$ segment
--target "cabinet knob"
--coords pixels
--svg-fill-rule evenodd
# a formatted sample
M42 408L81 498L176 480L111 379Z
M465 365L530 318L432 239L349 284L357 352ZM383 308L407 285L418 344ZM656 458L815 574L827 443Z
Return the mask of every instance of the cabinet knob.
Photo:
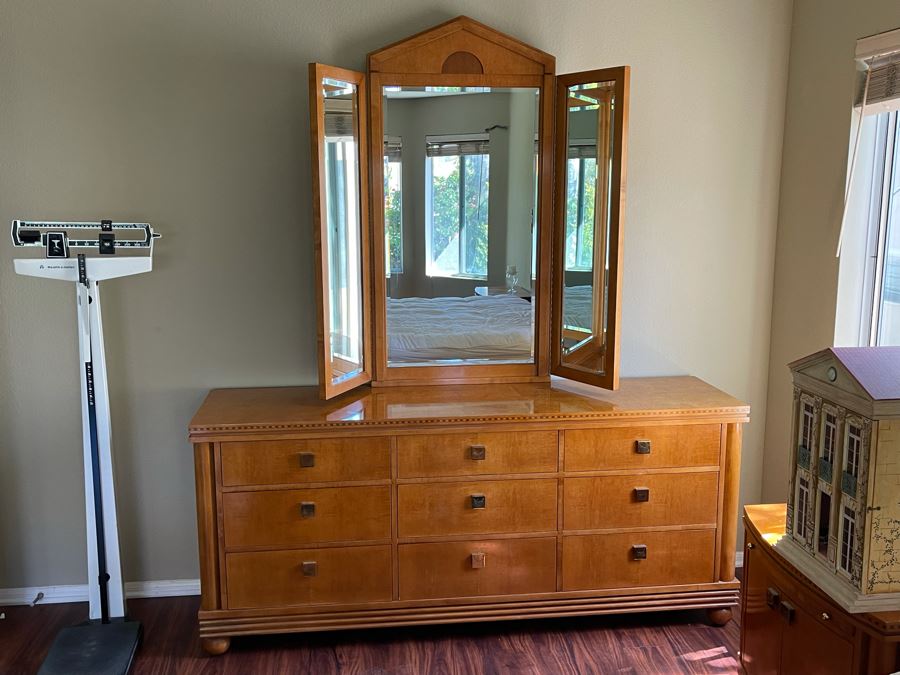
M635 452L638 454L651 454L651 440L640 439L635 441Z
M301 518L311 518L315 516L316 507L314 502L301 502L300 507L300 512Z
M471 509L486 509L486 496L483 494L474 494L470 496Z
M830 613L826 612L821 612L821 617L823 621L827 621L831 619Z
M753 542L748 542L747 544L747 548L751 550L755 548L755 544L751 543Z
M301 468L310 468L315 466L315 454L310 452L301 452L299 455L299 463Z
M301 563L301 567L302 575L308 577L313 577L317 576L317 571L318 565L316 561L305 561Z
M647 560L647 545L634 545L631 547L632 559L635 560Z
M634 502L649 502L650 496L650 489L646 487L636 487L633 491Z
M472 569L481 569L485 567L486 563L486 554L483 552L473 552L471 555L471 565Z
M486 456L486 446L482 444L477 444L469 446L469 455L470 459L475 460L485 460Z

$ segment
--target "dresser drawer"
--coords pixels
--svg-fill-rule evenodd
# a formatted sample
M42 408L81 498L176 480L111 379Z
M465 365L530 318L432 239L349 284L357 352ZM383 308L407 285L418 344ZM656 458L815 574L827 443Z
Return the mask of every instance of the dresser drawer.
M649 586L660 586L712 582L714 573L715 529L567 536L563 538L562 559L562 583L564 591ZM640 560L641 551L647 556Z
M540 538L495 540L463 542L400 544L399 549L399 583L401 600L554 592L556 588L556 537Z
M223 498L225 548L261 546L277 547L336 541L366 541L390 538L391 526L390 520L391 502L389 485L369 487L326 488L224 493Z
M678 525L715 524L717 520L718 472L624 475L566 478L564 484L563 528L569 530L610 529L632 527L656 527Z
M536 532L557 530L557 479L523 479L517 480L469 482L461 483L425 483L398 485L398 502L399 536L406 537L463 534Z
M565 430L564 435L565 471L581 471L615 469L680 467L691 466L714 466L719 465L721 428L718 424L701 425L624 427Z
M335 481L386 480L391 477L390 437L362 437L329 439L270 441L226 442L221 444L222 481L225 486L278 484Z
M359 603L392 600L391 546L370 546L279 551L230 553L226 555L228 607L232 609L326 603Z
M556 472L558 465L558 433L554 431L532 431L528 432L500 432L407 436L397 438L399 476L403 478L515 473Z

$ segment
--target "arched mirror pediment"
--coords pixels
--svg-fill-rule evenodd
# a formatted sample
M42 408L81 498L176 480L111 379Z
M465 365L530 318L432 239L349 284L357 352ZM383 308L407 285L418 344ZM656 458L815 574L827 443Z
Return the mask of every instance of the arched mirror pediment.
M310 96L319 295L320 390L326 399L371 380L374 386L434 383L526 382L547 380L551 372L608 388L617 386L621 244L620 230L627 120L627 67L556 77L554 57L464 16L369 54L367 74L310 65Z

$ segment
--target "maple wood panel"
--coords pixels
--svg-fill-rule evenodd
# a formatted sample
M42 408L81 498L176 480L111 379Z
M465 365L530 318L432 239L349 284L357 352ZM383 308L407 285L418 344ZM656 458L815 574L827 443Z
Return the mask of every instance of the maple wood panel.
M223 510L224 540L226 548L261 546L294 546L303 544L357 540L367 541L391 538L391 490L389 486L370 487L317 488L290 490L273 490L253 492L232 492L223 494Z
M221 443L223 485L228 486L303 483L334 481L357 481L391 479L390 437L354 437L298 440L265 440Z
M476 541L403 544L399 545L400 600L408 600L492 595L503 594L549 593L556 590L557 544L555 537L529 539L480 540ZM478 562L473 564L473 556L478 556Z
M558 433L554 431L536 431L532 432L480 432L464 434L454 434L407 436L398 438L399 477L403 478L414 477L432 477L489 474L556 472L558 467Z
M721 424L699 424L695 425L652 426L634 426L598 429L574 429L564 433L565 471L581 471L615 469L637 469L698 466L713 466L718 464L721 442ZM638 442L647 443L647 453L639 453Z
M710 471L698 473L671 473L564 478L563 527L567 530L581 530L692 525L715 525L718 508L718 473ZM647 490L647 501L639 501L638 490Z
M456 483L404 484L398 486L398 531L400 537L469 534L539 532L557 529L557 479L523 479ZM472 497L483 497L485 508L473 508Z
M363 602L383 601L391 599L391 547L386 545L280 551L230 553L225 557L228 582L228 608L279 607L300 604ZM304 564L315 563L315 576L304 575Z
M567 536L562 539L562 590L636 587L641 586L692 584L712 581L715 538L715 530L684 530ZM635 559L635 546L646 546L646 559Z

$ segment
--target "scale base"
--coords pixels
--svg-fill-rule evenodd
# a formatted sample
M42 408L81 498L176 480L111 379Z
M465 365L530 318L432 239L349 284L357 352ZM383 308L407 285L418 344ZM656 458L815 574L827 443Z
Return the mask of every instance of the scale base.
M113 619L108 625L97 621L64 628L60 631L39 671L39 675L125 675L130 671L133 659L142 635L142 628L140 622L123 619Z

